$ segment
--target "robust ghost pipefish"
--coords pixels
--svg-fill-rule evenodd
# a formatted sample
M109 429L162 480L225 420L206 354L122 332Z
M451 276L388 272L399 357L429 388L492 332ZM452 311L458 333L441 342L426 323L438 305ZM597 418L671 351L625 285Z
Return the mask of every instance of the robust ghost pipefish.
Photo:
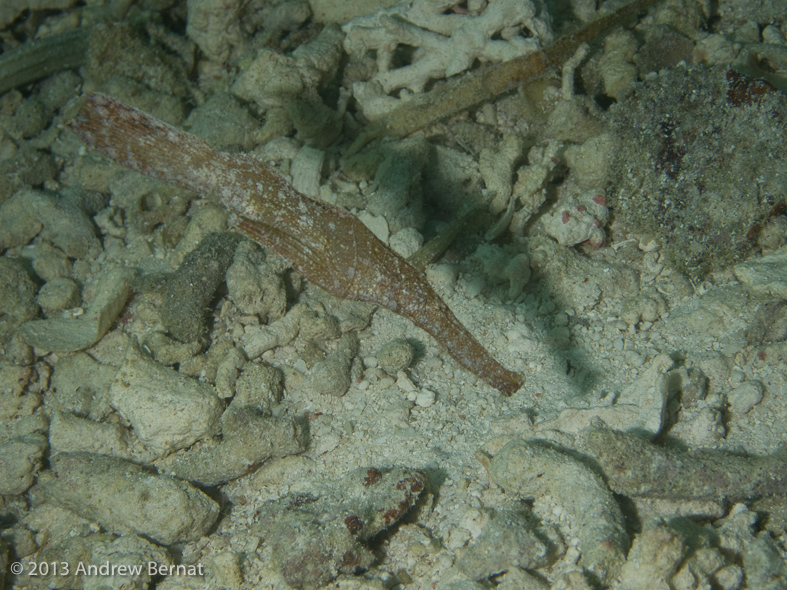
M522 386L524 377L503 367L466 329L430 285L423 274L387 246L353 215L339 208L302 195L266 164L248 155L232 155L216 151L200 138L183 132L143 112L102 94L86 94L79 114L69 125L85 144L131 170L192 191L217 195L228 208L238 216L237 229L267 248L286 258L298 272L315 284L337 297L374 303L405 317L430 334L463 366L505 394L510 396Z

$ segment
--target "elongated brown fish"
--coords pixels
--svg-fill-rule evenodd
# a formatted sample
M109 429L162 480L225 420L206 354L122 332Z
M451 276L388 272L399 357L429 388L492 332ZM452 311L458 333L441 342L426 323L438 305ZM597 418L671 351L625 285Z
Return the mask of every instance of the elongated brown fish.
M87 145L132 170L196 192L216 194L239 218L238 229L264 246L288 259L296 270L311 281L337 297L375 303L409 319L436 338L459 363L507 395L511 395L523 385L523 376L503 368L463 326L426 280L425 276L390 249L353 215L343 210L300 194L272 169L254 157L216 152L204 141L104 95L89 94L84 97L82 110L69 126Z

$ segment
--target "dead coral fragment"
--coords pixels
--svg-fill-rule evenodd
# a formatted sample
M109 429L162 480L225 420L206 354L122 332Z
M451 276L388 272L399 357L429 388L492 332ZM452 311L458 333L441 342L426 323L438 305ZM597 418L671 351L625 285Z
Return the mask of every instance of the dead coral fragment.
M744 457L718 452L688 452L659 447L633 435L600 427L593 427L582 433L580 448L594 458L604 472L612 490L623 495L655 498L741 501L771 495L784 495L787 490L787 462L782 454L763 457Z
M189 483L174 478L156 475L143 467L121 459L81 452L57 454L51 461L52 477L47 477L43 483L43 497L52 504L72 510L84 518L98 523L109 531L121 533L131 529L164 545L195 540L206 534L219 515L219 507L215 502Z
M359 59L374 50L379 71L369 81L353 83L353 94L363 107L364 115L371 119L401 102L390 95L403 87L419 94L430 81L455 75L469 69L475 61L505 61L540 50L540 41L551 39L549 16L542 0L491 0L480 14L444 13L446 3L425 1L401 2L389 9L380 10L372 15L355 18L343 27L346 36L344 44L347 52ZM395 67L397 59L395 53L401 43L418 49L411 64Z
M507 494L525 499L535 499L534 510L544 515L562 513L561 523L569 535L578 539L582 553L582 565L593 572L601 579L614 579L625 560L625 547L627 539L622 513L606 484L594 471L568 454L537 441L513 440L504 446L491 461L489 468L490 479L504 488Z
M162 290L164 299L161 311L162 321L169 332L177 339L183 342L194 341L203 331L203 324L205 311L217 288L225 279L226 272L232 261L235 250L240 240L239 236L228 233L215 233L207 236L194 251L188 255L178 270L167 278Z
M46 438L39 434L29 434L0 442L0 494L9 496L24 493L34 482L35 475L41 465L42 460L47 448Z
M0 308L0 340L4 341L12 335L20 324L34 318L38 311L35 301L36 286L20 261L9 257L1 257L0 262Z
M261 249L254 243L248 241L239 246L235 254L233 261L226 274L226 280L229 297L233 301L240 312L247 315L259 315L265 323L284 317L286 307L286 290L282 278L277 274L275 266L265 263Z
M532 523L522 514L516 511L504 509L495 511L490 522L486 525L479 539L469 546L458 562L458 568L469 577L475 580L483 580L501 572L516 568L527 569L535 569L546 566L549 562L548 547L544 541L533 529Z
M71 258L89 258L97 255L101 247L100 242L95 234L95 227L88 213L75 204L74 200L65 195L35 190L25 190L19 192L0 207L0 249L26 245L39 234Z
M213 387L206 383L196 381L179 372L166 368L131 349L125 362L117 372L109 390L109 396L112 406L132 425L139 440L154 451L162 453L188 447L198 440L216 433L218 420L221 414L221 403Z
M545 50L529 54L473 71L460 78L452 78L431 92L420 94L375 121L359 136L346 153L347 157L357 152L368 142L383 135L406 136L420 129L456 114L473 106L492 99L515 87L519 84L544 72L549 68L570 58L581 44L592 41L608 29L623 22L654 4L656 0L636 0L619 10L595 21L573 34L560 39Z
M670 582L673 576L683 560L686 552L685 542L678 532L662 524L651 526L640 533L635 539L615 589L638 590L666 589L674 586Z
M284 317L267 325L261 326L247 326L243 335L240 339L241 346L249 359L255 359L268 350L288 344L294 340L298 335L300 327L300 320L307 308L305 304L295 304Z
M340 573L354 573L356 569L368 567L374 560L374 556L362 543L399 520L415 504L424 488L426 477L422 471L400 468L384 471L374 468L362 468L353 471L323 491L319 496L295 494L270 503L260 511L260 518L253 530L273 547L274 560L286 583L293 587L305 589L317 588L331 581Z
M90 347L101 339L113 324L125 305L131 292L131 283L134 272L126 268L116 268L105 272L98 281L96 296L85 314L77 319L54 318L27 322L20 327L20 333L28 344L44 350L59 352L72 352Z
M351 376L350 371L353 358L357 355L358 349L357 337L352 333L347 333L341 337L337 345L337 350L313 366L303 389L311 394L320 394L338 397L345 395L351 384Z
M169 458L159 465L160 469L180 478L196 482L202 485L211 486L226 482L246 474L267 460L301 452L305 449L307 437L300 423L289 418L278 418L264 415L259 411L251 406L235 408L231 405L222 417L222 431L223 439L219 441L207 441L203 446L188 450L181 454Z

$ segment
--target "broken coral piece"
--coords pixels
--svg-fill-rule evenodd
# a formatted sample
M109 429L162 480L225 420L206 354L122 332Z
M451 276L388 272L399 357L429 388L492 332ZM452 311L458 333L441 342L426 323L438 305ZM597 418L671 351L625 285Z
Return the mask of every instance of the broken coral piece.
M382 105L375 105L377 118L373 118L370 113L363 113L374 120L356 139L345 153L345 159L357 153L369 142L384 135L403 137L474 106L493 99L514 88L519 84L545 72L549 68L570 59L582 44L591 42L611 28L622 23L654 4L658 0L635 0L616 11L599 18L573 34L566 35L542 50L528 53L504 61L491 63L471 71L464 75L450 78L443 84L437 84L433 90L416 94L404 101L385 96L372 96L376 100L382 99ZM356 95L356 100L363 104L363 99Z
M147 468L122 459L82 452L56 454L50 461L51 474L40 481L43 498L49 503L71 510L83 518L96 522L109 531L123 533L130 529L163 545L197 540L208 532L219 515L219 505L188 482L150 472Z
M572 246L586 242L593 246L599 247L603 245L606 236L603 228L609 217L609 211L606 205L606 198L601 194L595 191L587 191L579 194L563 196L541 219L545 232L564 246Z
M580 435L580 448L595 460L604 472L611 489L617 493L636 497L741 501L769 495L784 495L787 490L787 464L782 453L758 457L749 457L708 450L686 451L658 446L632 434L612 430L600 425L593 425ZM668 472L672 477L663 477Z
M36 475L41 466L44 455L47 450L47 441L45 437L39 434L26 434L0 442L0 495L7 496L24 493L34 483Z
M340 99L335 109L326 105L319 93L335 79L343 59L341 31L334 25L325 26L315 40L300 46L289 55L280 54L266 47L259 48L254 59L241 61L242 70L229 91L244 102L255 102L259 110L266 113L266 123L256 134L261 141L289 134L286 130L290 121L305 142L314 147L325 147L336 139L342 128L342 118L346 99Z
M214 388L209 384L192 379L143 356L132 347L124 363L117 372L109 390L109 397L112 405L133 427L135 433L141 442L155 451L161 453L188 447L198 440L217 434L222 405Z
M2 320L0 324L0 340L5 341L13 335L19 325L36 317L38 310L35 300L36 286L20 260L5 256L0 259L0 307L0 316Z
M131 282L135 272L127 268L116 268L105 272L99 279L94 300L84 315L76 319L57 318L27 322L20 327L20 333L28 345L44 350L56 352L72 352L85 349L93 345L103 337L115 321L126 303L131 292Z
M336 350L314 365L311 369L303 388L306 393L313 394L331 395L339 398L346 394L351 384L351 364L358 352L358 343L357 336L353 333L346 333L339 339Z
M355 18L344 26L346 51L358 60L371 51L376 53L378 71L370 80L354 82L353 93L367 118L373 119L397 106L401 100L394 97L400 89L406 89L413 93L421 93L431 81L450 77L470 69L476 61L487 62L502 62L539 51L543 43L552 40L550 17L542 0L490 0L484 9L475 14L455 12L446 14L453 2L437 2L425 0L407 0L368 16ZM411 63L396 68L396 50L403 45L417 49Z
M582 566L603 580L614 580L625 560L625 551L628 539L621 510L604 480L589 467L567 453L557 449L542 441L528 441L517 439L508 443L494 455L488 467L490 479L503 488L508 496L534 501L534 511L542 518L561 513L559 525L566 535L577 539L582 553Z
M519 511L508 509L500 509L494 511L490 521L484 528L479 538L470 545L459 560L457 565L460 570L473 580L483 580L515 567L530 570L541 568L549 563L549 547L542 534L535 530L531 519Z
M91 258L101 251L101 242L96 236L95 226L89 214L75 203L75 199L66 195L32 189L19 191L0 207L0 248L4 249L27 244L39 234L71 258Z
M272 546L275 565L288 585L299 588L317 588L331 581L340 573L352 573L361 568L369 568L375 557L363 543L400 520L416 503L425 486L427 476L421 471L404 468L394 468L388 471L370 467L353 470L341 479L321 489L318 494L292 494L263 506L259 512L260 516L253 529L268 544Z
M158 465L159 469L175 476L207 486L214 486L245 475L266 461L298 453L305 449L308 437L302 425L296 420L285 417L278 418L265 415L253 406L237 408L231 404L222 417L222 441L211 440L177 455L172 455Z
M233 262L233 256L241 238L234 234L225 232L210 234L202 240L197 248L186 256L181 266L173 273L166 278L162 289L163 303L161 307L162 321L170 334L181 342L189 342L197 339L204 331L204 314L218 286L225 281L227 270Z

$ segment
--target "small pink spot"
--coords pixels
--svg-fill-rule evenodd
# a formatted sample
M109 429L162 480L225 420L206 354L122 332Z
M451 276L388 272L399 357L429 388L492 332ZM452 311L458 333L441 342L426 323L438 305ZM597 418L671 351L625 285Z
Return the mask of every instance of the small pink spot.
M581 212L585 212L586 211L586 207L582 205L578 205L577 207L577 211Z
M563 224L567 224L569 221L569 215L568 211L563 211L561 216L562 222Z
M606 199L604 195L600 194L594 196L592 200L597 204L600 205L606 205Z

